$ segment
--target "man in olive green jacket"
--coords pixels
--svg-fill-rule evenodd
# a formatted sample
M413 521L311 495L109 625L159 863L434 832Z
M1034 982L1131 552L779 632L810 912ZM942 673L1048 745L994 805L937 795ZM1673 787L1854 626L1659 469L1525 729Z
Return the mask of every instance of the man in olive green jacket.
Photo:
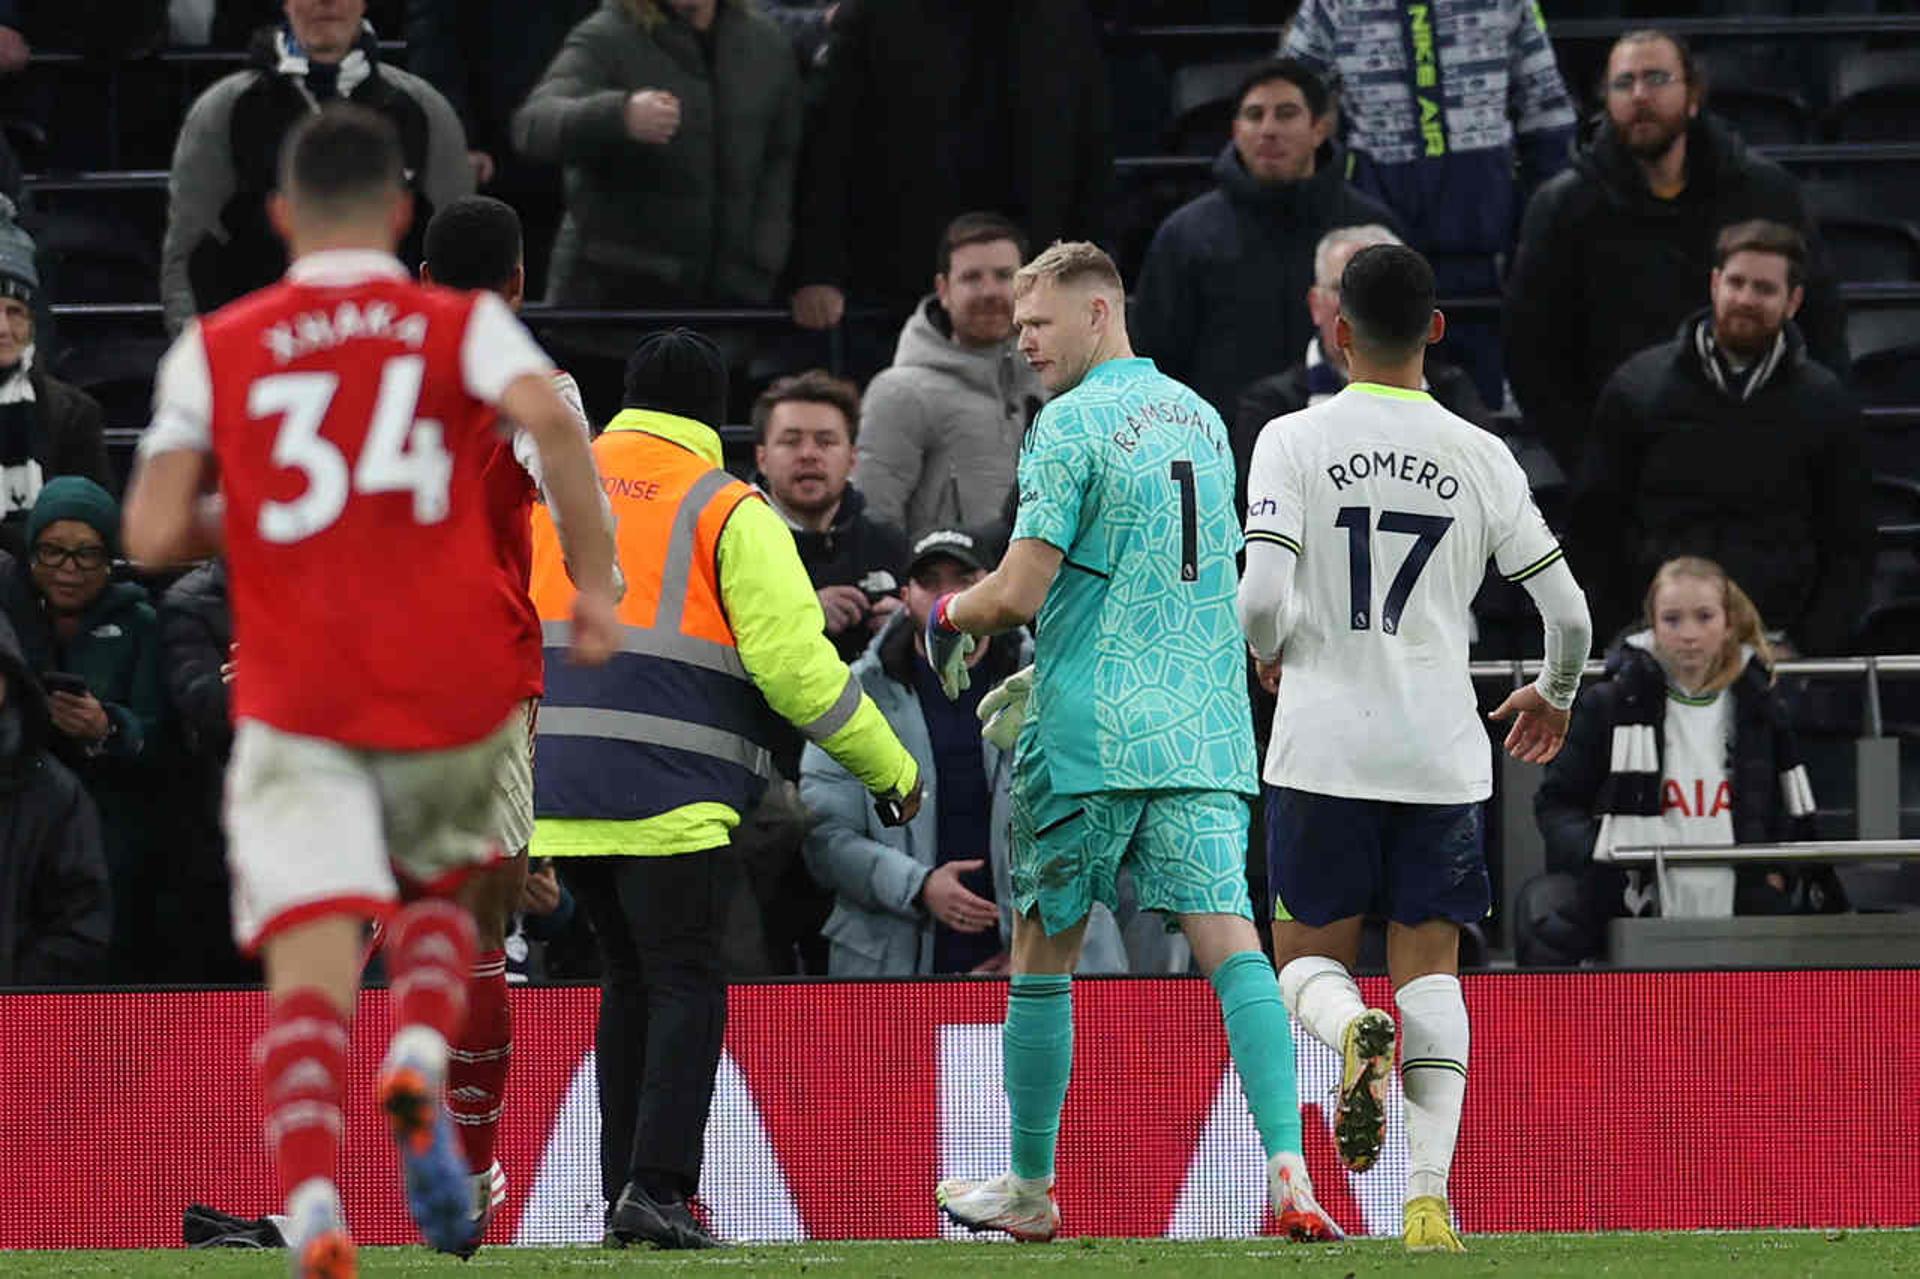
M768 302L789 253L803 105L797 61L789 40L741 0L604 0L601 9L573 28L552 64L513 119L513 143L527 157L564 166L566 212L553 251L547 300L582 307Z

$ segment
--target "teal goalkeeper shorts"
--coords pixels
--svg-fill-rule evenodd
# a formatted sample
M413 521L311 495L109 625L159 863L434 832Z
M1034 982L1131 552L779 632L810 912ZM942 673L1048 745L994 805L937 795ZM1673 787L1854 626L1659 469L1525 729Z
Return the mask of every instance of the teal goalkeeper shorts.
M1117 908L1116 876L1122 865L1129 867L1139 908L1175 914L1232 914L1252 919L1245 874L1250 813L1248 798L1234 792L1203 790L1111 791L1065 796L1052 793L1045 765L1016 766L1013 781L1013 844L1011 874L1015 910L1023 916L1037 907L1046 933L1054 935L1084 920L1095 900Z

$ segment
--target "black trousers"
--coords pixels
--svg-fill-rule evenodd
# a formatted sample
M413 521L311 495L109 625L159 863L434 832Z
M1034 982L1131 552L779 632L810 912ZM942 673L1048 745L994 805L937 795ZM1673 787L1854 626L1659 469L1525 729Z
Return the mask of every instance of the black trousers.
M656 1196L691 1196L698 1188L704 1136L725 1029L726 989L719 936L738 870L732 852L724 848L674 856L633 856L557 859L561 875L595 929L603 965L600 1014L595 1037L601 1128L602 1188L610 1204L631 1179Z

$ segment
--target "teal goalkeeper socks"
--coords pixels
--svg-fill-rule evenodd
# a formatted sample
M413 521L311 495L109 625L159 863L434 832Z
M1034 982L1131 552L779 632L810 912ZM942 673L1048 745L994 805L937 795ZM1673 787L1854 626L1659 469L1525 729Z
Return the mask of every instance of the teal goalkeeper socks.
M1259 951L1242 951L1229 956L1212 974L1211 981L1220 1003L1233 1062L1242 1081L1243 1090L1268 1159L1283 1151L1300 1153L1302 1138L1292 1031L1272 967Z
M1003 1030L1004 1083L1009 1105L1012 1144L1011 1165L1014 1175L1029 1179L1051 1178L1062 1109L1071 1071L1073 1040L1071 981L1070 975L1013 975Z

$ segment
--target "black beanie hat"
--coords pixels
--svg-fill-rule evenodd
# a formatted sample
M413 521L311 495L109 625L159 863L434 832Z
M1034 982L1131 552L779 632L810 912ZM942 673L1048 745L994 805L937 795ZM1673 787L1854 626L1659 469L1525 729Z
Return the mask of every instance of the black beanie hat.
M728 372L724 357L714 342L702 334L688 328L677 328L644 336L628 358L625 370L623 408L654 410L681 416L716 428L724 423L727 410Z

